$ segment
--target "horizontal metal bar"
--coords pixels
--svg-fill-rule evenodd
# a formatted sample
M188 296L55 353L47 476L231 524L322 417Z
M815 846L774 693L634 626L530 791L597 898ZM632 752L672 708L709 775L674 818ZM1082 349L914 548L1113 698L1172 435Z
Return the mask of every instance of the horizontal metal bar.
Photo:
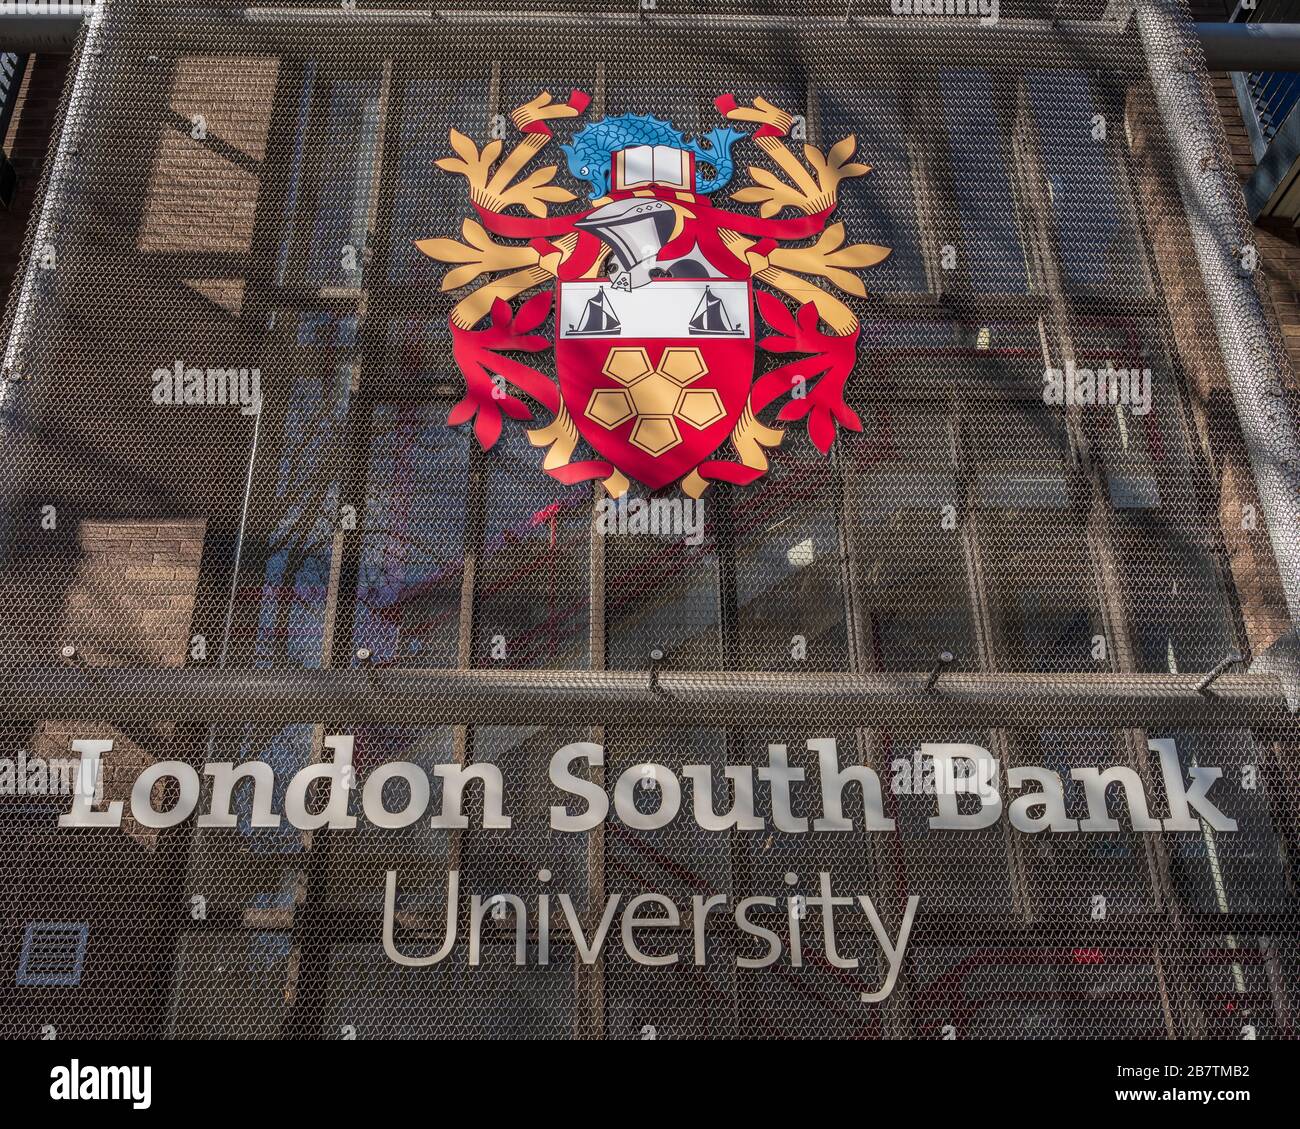
M1206 56L1207 68L1212 71L1300 71L1300 24L1216 23L1198 23L1196 32Z
M1023 49L1036 51L1036 65L1069 62L1103 65L1109 49L1101 37L1123 31L1123 24L1094 21L1002 18L987 27L977 17L875 16L854 15L845 0L845 15L819 16L804 13L776 14L670 9L638 10L633 4L604 11L446 8L404 9L318 7L293 9L271 6L250 7L235 15L248 26L279 31L305 27L328 28L341 31L383 28L432 29L479 28L500 33L563 28L629 33L633 31L712 35L727 31L784 35L801 32L839 40L848 32L862 33L848 42L855 45L868 38L886 53L907 43L924 42L928 58L937 61L981 60L993 64L998 56L988 54L1012 42Z
M461 32L478 54L534 48L537 33L565 29L577 37L601 35L604 50L624 42L643 45L641 35L658 35L716 43L722 50L727 31L768 36L774 52L786 51L792 58L814 41L818 59L861 63L861 47L868 42L883 55L895 54L910 45L923 44L926 59L937 64L978 60L996 66L1000 50L1013 44L1041 66L1101 67L1117 63L1133 66L1126 53L1116 51L1106 36L1121 26L1090 21L1002 19L994 27L983 27L977 18L818 16L803 14L720 13L710 10L672 12L670 5L656 11L639 11L630 3L604 11L462 10L451 8L402 9L322 7L290 9L272 6L249 7L228 17L226 26L242 26L257 37L259 45L293 52L304 29L339 33L405 30L409 35L388 36L387 47L395 52L401 44L416 52L424 32L445 37ZM202 35L196 27L189 34Z
M518 28L568 26L630 28L637 25L665 29L698 27L699 14L615 10L603 13L513 10L405 9L348 8L336 5L316 8L251 7L233 12L234 22L250 28L286 30L327 27L339 30L414 29L456 25ZM858 30L876 37L931 38L928 33L942 31L936 41L948 56L970 56L1009 40L1041 40L1045 48L1054 43L1075 50L1099 36L1124 32L1123 24L1093 21L1002 19L987 28L976 19L849 17L845 20L785 17L756 14L708 14L709 25L724 26L730 23L749 29ZM1200 23L1195 27L1210 69L1235 71L1300 70L1300 24ZM66 5L58 11L41 14L12 14L0 7L0 49L26 53L71 53L84 18L94 6L88 3ZM232 12L217 10L212 15L223 26L230 27ZM191 25L195 12L185 13Z
M1092 21L1004 19L987 28L974 19L916 17L898 18L785 16L691 12L640 12L632 7L604 12L572 11L348 8L339 4L311 8L257 7L184 11L184 22L158 32L158 43L165 43L169 32L174 44L214 46L213 33L237 34L242 29L256 35L261 46L293 51L303 30L327 30L343 35L377 31L476 28L525 33L532 29L575 28L630 32L635 28L684 33L731 27L750 31L843 33L847 29L860 32L883 44L925 41L933 58L955 61L977 57L989 58L987 51L1012 41L1034 51L1039 64L1069 62L1102 64L1105 46L1096 36L1120 30L1120 25ZM83 16L93 5L69 13L32 16L5 16L0 6L0 46L23 52L69 53L73 48Z
M6 11L6 5L0 3L0 50L22 54L70 54L74 48L84 19L94 11L94 3L64 3L52 12L26 12Z
M154 719L338 723L581 725L767 725L803 722L868 727L881 724L916 723L936 732L944 726L1026 726L1123 728L1283 726L1300 733L1300 720L1289 712L1280 680L1273 674L1224 674L1207 694L1197 693L1201 674L1099 674L945 673L930 692L925 689L930 672L879 674L660 671L654 686L645 671L451 670L358 667L330 670L162 668L95 668L59 664L36 666L0 677L7 714L27 719L144 717Z
M336 5L306 8L249 7L236 15L247 27L286 29L326 26L341 31L472 25L500 27L578 26L688 28L700 25L699 13L636 12L630 8L602 13L514 10L406 9L348 8ZM1069 45L1124 30L1121 24L1092 21L1005 19L985 28L977 19L849 17L845 20L785 17L756 14L709 14L706 19L711 26L733 25L750 29L854 29L875 35L926 38L928 32L941 31L944 48L957 55L983 50L1007 39L1039 38ZM1200 23L1196 29L1211 70L1300 70L1300 24ZM94 6L90 3L66 5L59 11L42 14L10 14L0 5L0 48L23 53L68 53L74 48L83 18ZM213 14L225 24L229 13L217 11Z
M1085 20L1059 20L1003 18L985 27L978 18L930 17L875 17L850 14L820 17L808 14L774 14L699 10L639 9L629 0L624 7L600 11L571 11L518 8L346 8L339 5L299 8L252 6L243 9L242 19L249 24L372 28L377 26L414 27L435 25L548 26L602 25L660 27L733 27L739 29L800 29L839 30L847 27L886 33L910 30L915 34L930 31L957 35L972 27L986 37L995 30L1005 35L1054 32L1067 38L1072 34L1116 30L1120 24Z

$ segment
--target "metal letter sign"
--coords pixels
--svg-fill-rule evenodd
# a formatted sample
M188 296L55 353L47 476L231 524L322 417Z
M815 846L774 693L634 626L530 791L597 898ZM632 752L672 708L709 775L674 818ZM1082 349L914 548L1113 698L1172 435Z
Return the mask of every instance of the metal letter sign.
M577 90L562 104L543 94L515 110L510 119L524 138L501 160L503 141L493 140L482 149L454 129L449 137L456 156L437 161L439 168L465 177L477 218L463 221L460 240L433 238L417 241L422 253L454 265L443 278L443 290L461 289L484 275L497 275L462 298L451 315L454 355L466 381L466 394L448 416L452 426L472 421L479 444L489 449L499 437L504 419L533 420L537 404L552 418L527 433L533 445L547 448L543 469L565 483L599 479L613 498L625 494L632 478L654 490L676 481L695 498L714 480L750 484L767 470L766 450L781 444L785 423L804 420L813 444L827 454L838 427L861 430L860 420L844 399L845 383L854 365L859 328L856 316L834 290L864 297L866 288L855 272L884 260L890 249L870 244L846 244L843 224L831 223L840 181L868 174L869 166L852 162L857 140L846 136L825 153L804 144L801 160L788 144L792 116L763 98L743 107L729 94L716 99L717 110L730 122L756 123L753 132L722 126L690 142L670 123L648 115L622 115L587 124L562 146L570 175L588 186L586 208L551 216L550 206L575 200L575 195L554 182L554 164L524 174L525 166L554 138L550 122L581 116L590 98ZM739 142L758 146L776 168L748 167L753 184L730 195L738 204L758 206L757 213L727 210L713 201L733 176L732 150ZM792 355L789 361L753 381L756 350ZM517 355L539 354L554 345L557 382ZM598 457L573 460L580 437ZM757 416L784 399L770 426ZM538 332L553 314L554 342ZM515 308L513 300L544 287Z

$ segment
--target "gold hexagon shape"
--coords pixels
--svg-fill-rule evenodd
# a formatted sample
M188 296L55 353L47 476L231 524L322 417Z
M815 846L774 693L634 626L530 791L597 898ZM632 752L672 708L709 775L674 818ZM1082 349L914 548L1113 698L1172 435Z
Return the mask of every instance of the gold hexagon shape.
M629 347L619 347L611 350L607 356L602 372L606 375L626 385L630 385L644 376L654 371L645 348Z
M660 361L658 371L680 385L686 385L706 374L708 369L698 348L673 347L665 349Z
M669 416L674 413L680 393L679 387L657 372L652 372L631 386L630 393L637 414Z
M709 389L703 390L682 390L674 415L699 429L703 429L725 418L725 411L721 400L716 391Z
M675 420L668 416L641 416L637 421L628 439L635 446L649 454L657 456L680 444L682 440Z
M611 429L624 422L635 414L627 393L620 389L599 389L592 392L586 410L586 415L605 428Z

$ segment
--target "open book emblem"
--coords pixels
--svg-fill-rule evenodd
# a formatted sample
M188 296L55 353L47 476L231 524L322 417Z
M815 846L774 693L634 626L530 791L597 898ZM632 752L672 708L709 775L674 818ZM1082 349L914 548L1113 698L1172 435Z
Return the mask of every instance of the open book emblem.
M631 190L656 185L690 191L694 186L694 156L685 150L667 145L640 145L621 150L615 154L614 189Z

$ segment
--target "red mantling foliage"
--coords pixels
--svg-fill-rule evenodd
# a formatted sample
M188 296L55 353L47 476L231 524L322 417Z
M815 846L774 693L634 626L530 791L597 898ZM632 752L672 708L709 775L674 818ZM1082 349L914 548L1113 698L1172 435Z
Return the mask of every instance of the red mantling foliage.
M757 302L763 318L777 333L759 340L759 347L771 352L808 354L763 375L756 381L751 397L751 406L756 414L783 396L791 397L778 412L778 419L792 421L806 417L809 437L818 450L827 455L835 437L837 424L851 431L862 431L861 419L844 401L844 389L855 362L859 330L844 336L823 333L819 325L819 315L814 301L806 303L793 315L784 303L766 292L756 291Z
M534 412L515 395L505 390L508 385L553 413L559 408L559 389L554 381L531 366L502 354L510 351L539 352L550 348L551 343L547 338L532 332L545 321L551 310L553 294L548 290L528 300L513 315L509 303L499 298L492 304L489 325L480 329L463 329L452 325L453 354L466 380L466 396L449 412L448 423L454 426L473 419L476 438L483 449L490 449L500 436L503 413L517 420L531 420ZM500 385L493 377L500 377L504 383Z

